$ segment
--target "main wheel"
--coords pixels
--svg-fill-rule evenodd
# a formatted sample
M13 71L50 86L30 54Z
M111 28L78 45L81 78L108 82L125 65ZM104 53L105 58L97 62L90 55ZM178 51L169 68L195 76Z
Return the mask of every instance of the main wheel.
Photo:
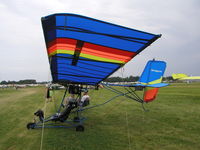
M26 127L28 128L26 129L34 129L35 127L35 123L28 123Z
M84 130L84 126L80 125L76 127L76 131L78 131L83 132Z
M80 122L80 118L78 117L74 117L73 122Z

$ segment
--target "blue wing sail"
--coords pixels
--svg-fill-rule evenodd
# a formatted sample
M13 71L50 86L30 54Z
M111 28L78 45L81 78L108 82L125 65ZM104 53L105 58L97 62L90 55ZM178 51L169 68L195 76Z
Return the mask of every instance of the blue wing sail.
M79 15L66 13L60 14L55 14L44 17L41 18L42 23L47 51L49 58L50 65L53 82L61 83L84 84L96 85L105 79L117 70L128 62L148 46L161 36L121 26L95 19Z

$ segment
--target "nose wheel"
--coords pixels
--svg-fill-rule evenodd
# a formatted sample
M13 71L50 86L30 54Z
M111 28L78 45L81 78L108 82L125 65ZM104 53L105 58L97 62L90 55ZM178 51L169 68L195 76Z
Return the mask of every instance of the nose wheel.
M26 127L28 128L26 129L34 129L35 127L35 123L28 123Z
M81 132L85 131L84 130L84 126L80 125L79 124L76 128L76 131Z

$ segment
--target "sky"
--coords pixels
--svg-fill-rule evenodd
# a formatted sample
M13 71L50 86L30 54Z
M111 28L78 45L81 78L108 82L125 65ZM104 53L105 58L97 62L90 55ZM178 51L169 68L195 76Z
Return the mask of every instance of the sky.
M165 76L169 76L173 73L184 73L190 75L200 75L200 0L125 0L52 0L0 0L0 81L31 79L35 79L38 81L47 81L51 79L47 54L40 19L45 16L56 13L74 13L90 17L135 29L156 34L162 34L162 37L148 47L116 73L113 75L122 76L127 76L131 75L136 76L140 75L147 61L154 58L157 60L162 60L167 62L167 67Z

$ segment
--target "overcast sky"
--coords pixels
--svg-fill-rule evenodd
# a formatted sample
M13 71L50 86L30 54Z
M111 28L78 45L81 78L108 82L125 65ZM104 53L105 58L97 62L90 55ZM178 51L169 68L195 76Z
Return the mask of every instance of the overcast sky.
M147 61L154 58L159 60L163 60L167 62L167 68L165 76L169 76L173 73L185 73L189 75L200 75L200 0L108 0L26 0L0 0L0 81L5 80L35 79L38 81L45 81L50 79L50 74L44 39L41 25L40 18L55 13L75 13L121 25L140 30L156 34L162 34L162 37L159 39L137 56L122 69L123 73L123 76L134 75L140 75ZM120 71L118 71L118 75L121 75Z

